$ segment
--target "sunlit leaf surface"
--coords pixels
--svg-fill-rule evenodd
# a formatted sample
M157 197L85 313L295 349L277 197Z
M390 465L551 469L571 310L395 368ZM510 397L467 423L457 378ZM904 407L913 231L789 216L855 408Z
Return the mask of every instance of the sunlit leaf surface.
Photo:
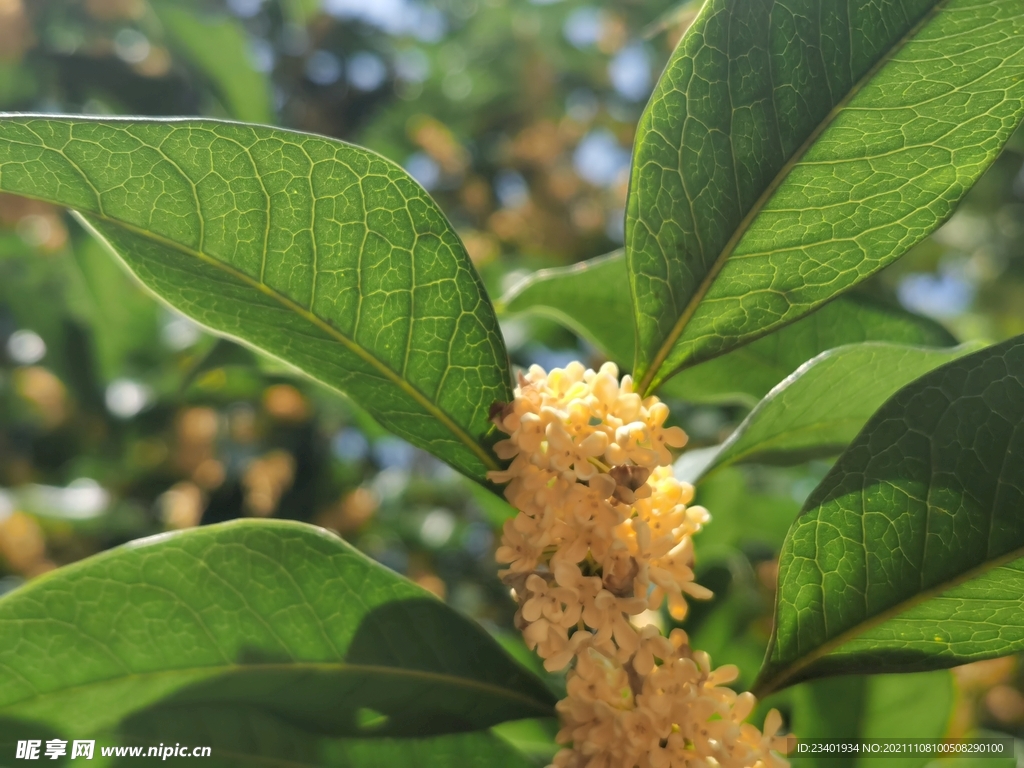
M859 0L825 11L819 0L777 0L755 4L715 0L706 4L663 74L638 128L627 210L626 247L639 338L634 372L645 391L652 390L676 371L722 354L801 317L888 264L938 226L993 159L1024 115L1024 20L1018 0Z
M165 301L215 331L251 345L350 395L389 429L478 479L496 463L484 444L491 427L487 413L494 401L511 399L507 356L490 303L459 239L431 198L399 167L371 152L334 140L280 130L204 120L123 120L0 116L0 190L55 202L76 210L140 280Z

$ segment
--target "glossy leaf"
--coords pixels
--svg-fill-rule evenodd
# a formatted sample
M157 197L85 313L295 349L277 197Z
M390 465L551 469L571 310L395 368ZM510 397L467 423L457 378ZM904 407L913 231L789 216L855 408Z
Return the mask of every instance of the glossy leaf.
M250 65L250 43L245 28L226 16L216 17L188 6L179 0L152 2L152 7L176 47L202 71L222 99L230 117L247 122L266 124L275 121L271 101L271 86L268 78Z
M753 405L802 364L826 350L847 344L869 341L883 341L924 346L950 346L957 342L940 324L859 294L851 294L834 300L812 314L757 341L680 373L660 387L659 392L695 403L739 402ZM552 318L577 333L628 370L634 358L634 333L631 320L631 300L627 290L628 275L621 251L567 267L541 270L514 286L496 305L500 313L533 313Z
M539 680L519 666L481 629L421 589L363 556L336 536L304 524L279 521L240 521L159 536L119 547L43 576L0 599L0 719L40 723L72 737L84 738L119 727L130 733L141 723L166 720L170 713L205 709L229 718L249 713L293 723L325 736L420 736L485 728L506 720L552 715L553 697ZM366 711L378 713L375 723L364 720Z
M903 388L875 414L810 497L782 549L773 638L756 686L763 692L822 675L855 672L912 671L944 667L1024 651L1024 427L1024 337L1018 337L947 364Z
M711 0L686 33L658 85L638 128L627 208L626 251L636 315L638 345L635 372L643 391L654 389L676 371L714 357L789 324L893 261L945 220L966 191L992 161L1024 114L1024 19L1017 0L858 0L826 14L817 0L774 0L753 4Z
M706 475L722 467L739 462L756 462L785 465L802 463L808 459L838 454L849 444L876 410L899 389L939 366L980 348L980 344L966 344L945 350L881 343L863 343L829 350L807 362L779 384L758 404L720 448L701 474Z
M511 399L507 356L490 303L462 245L435 203L403 170L375 154L337 141L274 129L203 120L124 120L0 116L0 190L59 203L81 212L87 224L146 286L173 306L214 331L252 346L351 396L389 429L477 479L497 464L483 443L491 428L487 412L494 401Z

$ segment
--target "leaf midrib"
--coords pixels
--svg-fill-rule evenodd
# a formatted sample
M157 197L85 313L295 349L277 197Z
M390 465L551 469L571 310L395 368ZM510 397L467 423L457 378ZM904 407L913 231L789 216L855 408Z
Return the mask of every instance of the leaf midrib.
M446 427L458 440L472 451L488 470L499 470L498 465L490 455L442 410L421 392L378 359L365 348L310 311L261 282L207 254L147 230L100 213L78 212L81 217L93 217L131 232L136 235L200 260L206 264L218 269L247 286L275 300L284 307L329 335L376 369L385 377L416 401L422 408ZM90 226L94 235L100 238L112 251L116 251L103 235ZM264 354L280 359L265 350L259 350ZM225 335L218 331L213 331L218 335ZM167 300L157 295L162 302ZM286 364L291 365L288 361L280 360ZM18 195L26 197L34 197L29 195Z
M876 74L947 4L950 0L936 0L932 7L893 45L879 57L876 61L829 112L782 167L743 218L713 263L711 268L696 290L640 380L638 390L646 397L659 385L686 366L684 362L668 373L659 377L659 369L671 353L682 333L742 238L764 207L796 165L837 116ZM794 319L769 329L763 329L748 335L747 342L753 341L798 319Z
M860 635L945 592L1010 562L1024 558L1024 545L1005 554L982 563L954 577L922 591L858 624L820 645L794 662L786 666L766 680L757 680L751 691L760 699L776 690L789 679L815 662ZM777 643L776 635L773 631L771 643L767 649L765 659L768 664Z
M239 664L185 667L149 672L129 673L44 692L0 706L0 713L16 713L18 708L50 698L66 696L70 692L82 690L124 680L145 680L210 672L209 678L198 677L194 682L201 683L216 676L261 670L296 672L350 672L402 678L409 678L471 690L477 690L509 700L526 704L550 715L550 708L532 697L498 685L445 673L378 665L356 664L345 662L277 662L279 663Z

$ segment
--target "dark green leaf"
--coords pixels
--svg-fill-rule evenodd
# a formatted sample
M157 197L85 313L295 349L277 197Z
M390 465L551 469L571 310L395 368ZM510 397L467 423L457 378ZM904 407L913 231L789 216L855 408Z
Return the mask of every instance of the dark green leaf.
M249 41L245 28L225 16L215 18L198 12L177 0L173 2L162 0L151 4L175 46L203 72L223 100L229 116L243 121L265 124L274 122L274 114L271 104L271 90L269 80L250 65Z
M766 692L805 679L836 673L927 670L1024 651L1024 403L1024 337L1018 337L947 364L905 387L875 414L811 496L788 535L781 555L774 635L757 687Z
M757 4L710 0L685 35L657 87L638 129L627 209L626 246L639 340L635 370L642 391L652 390L679 369L710 359L792 322L888 264L942 223L999 151L1024 114L1024 20L1018 0L860 0L824 11L820 0L769 0Z
M980 344L967 344L947 349L933 349L874 342L839 347L823 353L803 365L772 390L753 410L720 448L700 475L705 475L729 464L740 462L757 462L788 465L801 463L809 459L837 455L847 446L877 409L899 389L939 366L980 348Z
M806 317L750 344L676 375L659 389L661 393L698 403L742 402L753 405L800 365L822 352L838 346L868 341L883 341L924 346L948 346L957 343L947 330L933 321L884 304L863 295L855 294L838 298ZM624 256L617 252L571 266L540 271L522 281L497 303L499 310L510 314L534 313L555 319L589 341L610 358L628 369L634 359L634 333L631 320L631 298L625 289L628 279Z
M507 357L491 305L459 239L433 201L403 170L373 153L337 141L274 129L203 120L131 120L0 117L0 190L56 202L76 210L140 280L161 298L216 332L248 344L349 395L395 433L478 479L497 464L483 443L491 428L487 413L494 401L511 399Z
M396 768L403 766L421 768L532 768L532 763L504 740L486 731L421 738L357 738L333 739L302 729L284 719L271 717L257 709L243 707L227 712L215 707L198 707L158 709L125 723L111 742L119 746L150 746L160 744L206 745L211 747L211 756L200 761L212 768L248 768L253 765L274 768ZM136 757L123 757L114 761L115 766L148 765L160 762L154 758L147 762Z
M426 768L530 768L533 764L529 759L498 737L488 733L473 733L454 736L442 736L427 740L410 740L400 739L348 741L337 742L326 748L327 765L342 768L394 768L398 766L412 766Z
M111 550L44 576L0 599L0 718L37 722L79 739L146 719L154 713L208 708L232 717L242 710L294 723L326 736L420 736L484 728L502 721L552 715L553 697L541 682L517 665L483 630L419 588L362 555L340 539L312 526L282 521L239 521L156 537ZM381 714L376 725L361 716L366 710Z

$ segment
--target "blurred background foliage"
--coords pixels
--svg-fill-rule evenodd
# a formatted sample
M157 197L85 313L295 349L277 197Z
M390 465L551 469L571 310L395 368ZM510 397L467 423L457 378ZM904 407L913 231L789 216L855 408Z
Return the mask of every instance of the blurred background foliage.
M435 196L459 231L494 298L535 269L574 263L620 246L632 133L661 67L697 8L668 0L0 0L0 111L152 115L200 115L276 124L366 145L401 164ZM513 605L494 576L494 539L509 510L503 501L381 429L353 404L202 330L148 297L64 212L40 203L0 195L0 593L61 565L140 536L246 516L293 518L326 526L492 629L517 655L524 651L511 628ZM998 340L1024 332L1024 135L1019 134L949 223L867 286L878 297L939 320L962 340ZM738 663L748 684L758 668L769 635L778 550L791 520L829 465L815 462L793 469L747 466L721 471L697 490L715 520L697 540L699 579L717 593L713 601L694 606L684 626L717 663ZM1024 698L1016 659L1004 659L922 676L822 681L782 693L777 700L800 735L961 735L984 728L1024 736ZM577 358L596 366L602 359L586 342L547 319L515 317L502 320L513 362L551 367ZM743 419L745 408L680 404L673 411L696 447L717 444ZM508 728L508 737L542 757L550 750L550 729ZM895 706L923 732L885 734Z

